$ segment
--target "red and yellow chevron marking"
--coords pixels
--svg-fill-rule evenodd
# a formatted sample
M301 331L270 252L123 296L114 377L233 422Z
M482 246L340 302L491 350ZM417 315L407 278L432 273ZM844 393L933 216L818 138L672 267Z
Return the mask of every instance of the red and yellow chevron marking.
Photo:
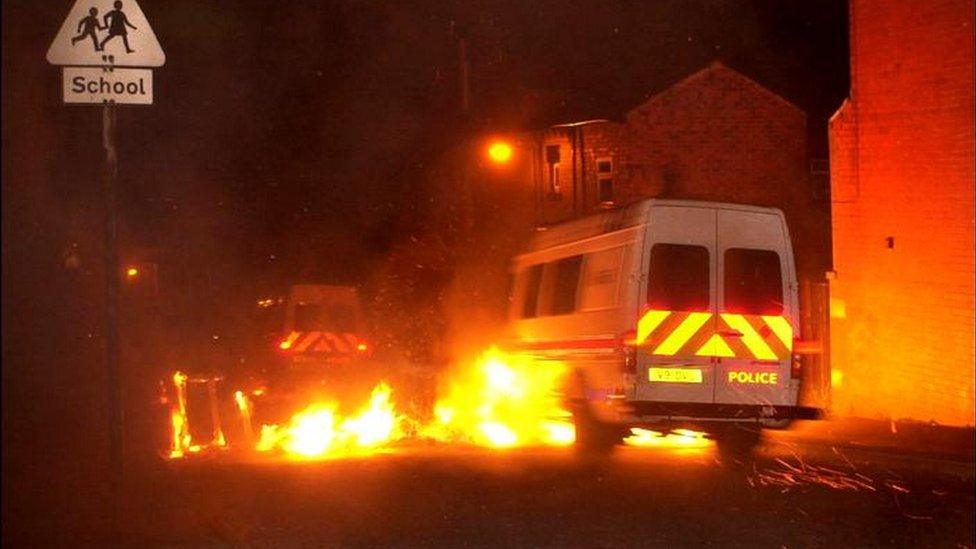
M721 313L651 310L646 312L638 322L636 344L651 349L652 354L662 356L695 356L741 358L772 361L787 359L792 355L793 329L788 319L782 316Z
M319 353L338 353L347 354L358 350L361 352L362 340L355 334L349 333L337 334L332 332L314 331L305 332L301 331L292 331L279 344L280 349L296 353L314 352Z

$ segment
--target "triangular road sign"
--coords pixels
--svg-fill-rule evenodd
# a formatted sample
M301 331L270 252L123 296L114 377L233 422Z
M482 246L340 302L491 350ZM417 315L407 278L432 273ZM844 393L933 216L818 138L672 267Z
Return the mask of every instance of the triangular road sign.
M55 65L82 66L100 66L110 64L117 66L148 67L162 66L165 61L165 56L156 37L145 16L135 0L76 0L47 53L48 62Z

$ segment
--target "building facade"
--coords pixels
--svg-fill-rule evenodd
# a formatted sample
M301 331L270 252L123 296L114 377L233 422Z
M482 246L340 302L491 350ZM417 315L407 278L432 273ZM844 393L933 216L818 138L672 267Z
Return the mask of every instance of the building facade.
M544 225L650 197L694 199L733 202L778 207L786 213L791 229L800 272L807 278L821 278L829 266L829 248L826 193L815 188L808 159L806 114L799 108L736 71L717 62L679 82L628 112L622 121L595 120L554 126L537 133L532 140L538 224Z
M974 72L974 6L970 0L903 0L898 2L850 1L851 94L829 123L834 277L831 281L831 340L834 411L847 415L930 421L956 425L974 425Z

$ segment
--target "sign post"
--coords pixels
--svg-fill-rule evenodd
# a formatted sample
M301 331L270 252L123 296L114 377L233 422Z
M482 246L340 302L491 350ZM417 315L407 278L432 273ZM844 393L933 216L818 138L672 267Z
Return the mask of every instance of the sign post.
M65 104L87 104L102 105L102 140L106 162L103 189L105 204L105 332L107 408L110 466L109 479L112 501L110 513L110 525L113 536L119 533L119 517L124 466L123 416L119 356L118 311L120 276L117 230L118 224L117 189L118 160L116 146L116 104L152 105L153 101L153 76L151 68L165 64L165 56L153 31L136 0L76 0L47 53L49 63L62 66L62 94Z

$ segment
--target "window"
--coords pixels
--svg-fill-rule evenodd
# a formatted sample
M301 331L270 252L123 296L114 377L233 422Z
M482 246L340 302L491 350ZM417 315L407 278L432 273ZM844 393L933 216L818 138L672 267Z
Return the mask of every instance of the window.
M569 314L576 309L576 300L582 264L583 256L578 255L555 261L555 278L553 286L549 312L553 315Z
M591 253L586 255L584 264L579 309L583 310L607 308L615 306L617 302L617 294L623 247L618 247Z
M608 158L597 159L597 181L598 199L601 204L606 205L612 205L614 200L613 185L613 164L612 159Z
M724 305L725 311L733 313L775 315L781 314L783 310L783 287L780 258L776 252L768 250L730 248L724 252Z
M648 284L647 303L652 309L674 311L705 311L709 309L710 284L709 279L709 252L704 246L657 243L652 246L648 276Z
M548 173L547 177L548 183L548 191L550 194L557 195L561 193L559 178L560 150L559 145L548 145L546 148L546 160L548 168Z
M527 275L522 312L522 318L533 318L537 316L538 300L543 268L542 264L531 266L527 271Z
M295 316L294 320L295 330L300 331L356 332L356 315L354 309L348 305L336 303L326 305L326 304L297 303L294 312Z
M600 203L612 203L614 199L613 194L613 183L612 179L606 178L599 179L598 195Z

